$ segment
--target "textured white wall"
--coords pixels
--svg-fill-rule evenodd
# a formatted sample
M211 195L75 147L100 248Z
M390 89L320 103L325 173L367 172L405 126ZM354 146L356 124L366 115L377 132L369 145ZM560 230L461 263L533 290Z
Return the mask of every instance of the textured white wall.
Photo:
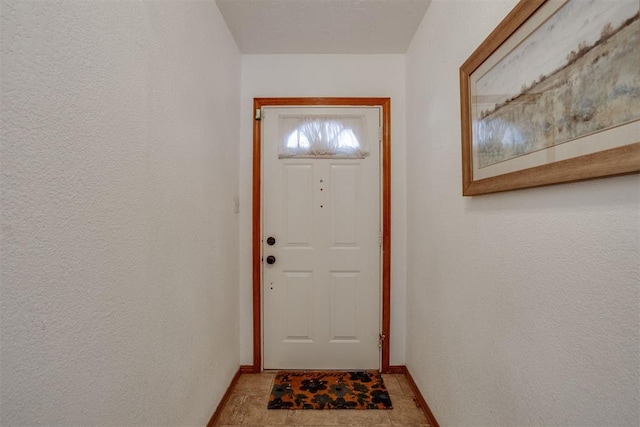
M404 364L405 345L406 303L405 278L405 241L406 237L405 220L405 84L404 55L243 55L242 66L241 140L240 153L240 197L243 208L240 214L240 303L241 359L243 364L251 364L253 352L252 340L251 247L252 137L253 115L252 110L254 97L391 97L392 163L392 257L391 364Z
M2 161L1 392L0 425L205 425L239 365L237 265L238 231L232 203L237 190L240 77L240 55L214 2L10 2L2 3L2 84Z
M407 364L440 424L453 426L472 425L638 425L640 418L639 296L640 279L640 177L636 175L469 198L461 197L458 67L515 5L516 1L433 1L407 54L407 147L408 311Z

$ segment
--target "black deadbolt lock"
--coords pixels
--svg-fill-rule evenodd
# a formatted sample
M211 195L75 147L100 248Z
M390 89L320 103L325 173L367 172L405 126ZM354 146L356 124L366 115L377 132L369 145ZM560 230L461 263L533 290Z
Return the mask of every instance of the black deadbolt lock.
M273 237L268 237L267 239L267 243L269 246L273 246L276 242L276 239Z
M268 256L266 260L268 265L269 264L271 265L273 264L277 261L276 260L275 256L269 255L271 256Z

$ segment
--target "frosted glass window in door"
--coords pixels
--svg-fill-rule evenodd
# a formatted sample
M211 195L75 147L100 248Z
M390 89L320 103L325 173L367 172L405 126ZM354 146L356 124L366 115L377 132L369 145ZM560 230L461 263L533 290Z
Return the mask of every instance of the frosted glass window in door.
M278 156L282 158L365 158L369 153L365 131L365 116L289 116L285 115L279 117L280 139Z

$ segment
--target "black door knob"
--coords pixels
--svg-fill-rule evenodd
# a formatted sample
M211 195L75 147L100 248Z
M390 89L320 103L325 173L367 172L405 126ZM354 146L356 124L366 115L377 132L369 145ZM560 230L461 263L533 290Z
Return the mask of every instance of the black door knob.
M269 255L271 256L268 256L266 260L268 265L269 264L271 265L273 264L277 261L276 260L275 256Z
M267 243L269 246L273 246L276 242L276 239L273 237L268 237L267 239Z

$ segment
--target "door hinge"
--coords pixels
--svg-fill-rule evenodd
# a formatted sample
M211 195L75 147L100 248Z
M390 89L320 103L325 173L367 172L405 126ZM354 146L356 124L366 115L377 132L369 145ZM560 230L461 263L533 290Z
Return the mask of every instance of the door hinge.
M262 118L262 110L260 109L256 109L255 112L255 119L257 120L261 120Z
M379 334L378 345L379 348L382 349L384 341L386 337L384 334Z
M383 236L382 232L379 232L379 246L381 247L383 244Z
M382 141L383 131L382 127L380 125L379 130L379 142L381 142Z

